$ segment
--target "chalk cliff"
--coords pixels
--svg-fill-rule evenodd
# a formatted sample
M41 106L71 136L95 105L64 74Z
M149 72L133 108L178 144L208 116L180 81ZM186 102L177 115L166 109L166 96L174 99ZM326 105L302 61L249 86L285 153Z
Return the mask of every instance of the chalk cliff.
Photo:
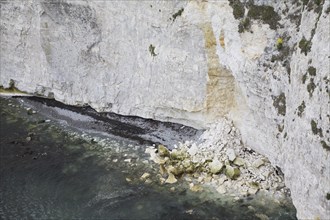
M1 36L0 85L5 88L12 86L29 93L52 98L67 104L80 106L89 105L99 111L109 111L124 115L133 115L160 120L178 122L199 128L206 127L220 117L230 117L240 130L245 144L268 157L273 164L282 168L287 186L291 189L293 201L300 219L327 218L330 214L330 94L329 89L330 73L330 34L329 25L330 2L322 0L267 1L263 0L247 1L232 0L224 1L73 1L43 1L39 0L17 1L2 1L0 3L1 16L0 31Z

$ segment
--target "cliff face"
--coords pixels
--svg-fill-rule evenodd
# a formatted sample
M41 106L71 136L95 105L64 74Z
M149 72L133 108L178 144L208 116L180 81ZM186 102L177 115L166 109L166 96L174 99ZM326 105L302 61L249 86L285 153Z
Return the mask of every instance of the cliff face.
M225 116L230 117L241 131L244 142L257 151L267 156L273 164L282 168L287 186L291 189L293 201L297 209L299 218L325 218L330 215L330 202L326 197L330 190L330 146L329 124L330 120L329 65L330 47L329 18L330 6L328 1L258 1L243 3L237 0L221 1L166 1L162 2L142 1L45 1L31 0L27 1L1 1L1 61L0 85L6 88L13 86L29 93L50 97L70 105L89 105L99 111L110 111L125 115L133 115L167 121L179 122L197 127L206 127L217 118Z

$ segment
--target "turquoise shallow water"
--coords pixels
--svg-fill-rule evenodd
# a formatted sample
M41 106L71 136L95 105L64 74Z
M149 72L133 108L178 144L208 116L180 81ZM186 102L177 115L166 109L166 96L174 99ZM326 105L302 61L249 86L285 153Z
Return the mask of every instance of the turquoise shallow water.
M290 201L273 201L260 195L237 200L226 197L221 197L207 190L201 193L191 192L183 181L173 185L158 185L156 176L157 170L150 164L143 162L147 157L144 153L144 146L136 146L137 144L128 140L123 140L115 138L105 140L99 137L92 138L83 138L81 133L74 132L71 128L63 126L58 122L48 121L46 117L36 114L28 114L17 100L0 98L1 115L0 134L1 165L0 170L0 219L239 219L257 219L258 214L265 214L271 219L295 219L295 210ZM139 177L146 172L151 173L153 182L149 184L139 181ZM169 189L174 186L174 193ZM133 180L128 183L127 178Z

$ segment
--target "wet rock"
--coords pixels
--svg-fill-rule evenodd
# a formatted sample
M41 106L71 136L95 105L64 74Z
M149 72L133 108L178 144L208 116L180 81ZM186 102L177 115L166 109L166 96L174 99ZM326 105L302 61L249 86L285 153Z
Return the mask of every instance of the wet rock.
M252 211L255 211L255 208L252 206L248 206L248 209Z
M145 180L150 177L150 174L148 173L144 173L140 178L141 180Z
M228 150L227 148L226 154L229 160L230 161L234 161L236 157L235 151L233 149L229 148Z
M172 184L177 182L177 180L173 174L171 173L169 173L168 177L165 182L166 183Z
M190 190L194 192L204 191L203 190L203 189L201 185L196 185L192 183L190 183L189 186L190 186Z
M228 178L229 177L231 179L235 179L240 175L240 171L237 167L233 167L228 165L226 167L226 172L225 172Z
M208 165L211 173L213 174L217 174L220 173L224 165L217 159L214 160Z
M161 164L160 167L160 173L163 177L167 172L167 170L163 164Z
M150 179L146 179L145 182L147 184L151 184L152 182L152 180Z
M33 114L33 110L31 108L27 108L27 113L28 115L32 115Z
M255 160L252 164L253 167L258 168L263 165L264 165L264 160L263 160L259 158L260 159Z

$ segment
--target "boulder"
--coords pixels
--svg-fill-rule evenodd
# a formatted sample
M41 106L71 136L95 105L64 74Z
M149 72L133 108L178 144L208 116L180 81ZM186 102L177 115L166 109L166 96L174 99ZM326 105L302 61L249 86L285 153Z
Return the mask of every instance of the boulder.
M168 149L163 145L159 145L158 148L158 152L159 156L163 157L167 157L168 156L169 158L170 154L170 153Z
M226 168L226 172L225 172L228 178L232 179L236 179L240 174L240 172L239 168L230 166L231 165L227 165Z
M220 173L224 165L217 159L214 160L210 163L208 164L210 171L212 174L216 174Z

